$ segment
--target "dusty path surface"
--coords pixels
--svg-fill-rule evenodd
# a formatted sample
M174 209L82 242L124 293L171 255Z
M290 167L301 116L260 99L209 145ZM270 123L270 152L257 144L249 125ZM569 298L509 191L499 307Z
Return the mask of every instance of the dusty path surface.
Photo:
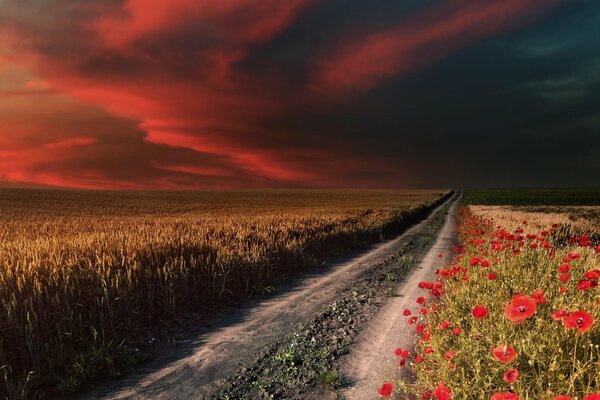
M356 342L350 349L350 353L340 361L340 368L350 379L351 385L343 391L345 396L351 400L377 399L377 388L384 382L398 376L398 361L394 355L394 350L399 347L403 349L414 349L414 326L409 325L403 313L404 309L410 309L414 314L418 307L415 301L419 296L427 297L421 289L417 286L420 281L432 281L435 276L434 272L442 266L446 260L450 260L452 256L452 249L457 243L455 231L457 222L456 213L457 205L455 201L448 211L448 216L434 244L419 264L403 282L398 286L397 291L402 296L391 299L385 306L381 307L368 328L361 332ZM439 258L440 253L443 257Z
M215 382L233 375L247 364L263 347L276 343L294 330L296 326L309 320L320 307L333 301L340 290L350 285L355 277L400 251L406 243L417 240L440 209L456 203L456 195L431 212L428 218L410 228L393 240L381 243L355 256L312 274L305 276L294 283L280 289L279 294L254 300L242 308L230 312L212 321L210 325L198 330L192 338L182 341L165 355L141 368L135 373L117 382L111 382L92 391L81 394L75 399L201 399L211 392Z

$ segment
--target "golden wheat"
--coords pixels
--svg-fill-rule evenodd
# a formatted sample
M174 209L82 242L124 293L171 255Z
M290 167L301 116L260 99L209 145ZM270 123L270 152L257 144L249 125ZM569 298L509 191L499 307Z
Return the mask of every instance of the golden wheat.
M40 396L42 388L67 392L102 373L115 374L139 360L139 354L132 346L161 326L187 313L203 311L225 301L258 292L279 277L292 274L338 252L378 239L414 220L446 191L313 191L303 190L208 192L105 192L5 190L0 193L0 364L4 377L3 392L10 397Z

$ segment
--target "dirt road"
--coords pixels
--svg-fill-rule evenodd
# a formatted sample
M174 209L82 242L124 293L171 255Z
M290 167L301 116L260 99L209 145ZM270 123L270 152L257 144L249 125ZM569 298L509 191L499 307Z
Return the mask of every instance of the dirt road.
M341 361L341 369L350 379L353 384L344 391L345 396L351 400L361 400L377 398L377 388L385 381L396 377L398 372L398 361L394 354L395 348L410 349L414 348L414 326L409 325L403 312L406 308L415 312L418 307L415 301L419 296L425 296L424 291L418 288L418 283L422 281L432 281L435 276L434 272L452 257L452 248L457 244L455 236L456 220L456 202L449 209L445 223L434 244L419 264L405 280L398 286L397 291L403 296L393 298L383 307L379 311L367 328L360 335L355 344L351 347L349 355Z
M340 290L350 285L359 274L395 254L408 242L418 239L440 208L455 205L458 197L454 196L436 209L422 222L410 228L393 240L378 244L363 252L306 276L287 286L278 288L278 294L258 299L213 321L210 325L197 330L190 339L183 341L163 356L143 367L133 374L117 382L111 382L92 391L80 395L75 399L200 399L210 392L215 382L234 374L243 367L263 348L284 338L299 324L308 321L320 307L333 301ZM367 377L369 366L359 363L357 367L358 377ZM418 270L415 279L424 274L423 270ZM384 338L378 338L377 344L385 342ZM406 291L415 285L408 284ZM397 299L412 298L408 295Z

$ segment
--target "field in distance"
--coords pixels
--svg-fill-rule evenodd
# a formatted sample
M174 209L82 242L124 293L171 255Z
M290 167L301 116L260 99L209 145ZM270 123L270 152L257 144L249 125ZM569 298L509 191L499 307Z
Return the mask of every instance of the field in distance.
M17 190L0 190L0 377L0 397L18 398L70 392L99 375L117 375L144 357L136 347L154 331L190 313L201 312L220 304L263 291L281 277L288 276L342 252L388 236L422 217L450 191L444 190L331 190L208 191L204 192L116 192Z

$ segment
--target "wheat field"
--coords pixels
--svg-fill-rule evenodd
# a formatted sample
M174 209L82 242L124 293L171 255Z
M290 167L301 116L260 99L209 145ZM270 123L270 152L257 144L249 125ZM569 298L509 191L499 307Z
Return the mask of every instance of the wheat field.
M280 278L294 274L331 256L382 238L417 219L447 192L442 190L400 191L340 191L294 190L205 192L120 192L0 190L0 369L3 379L2 390L9 398L42 397L46 394L67 393L98 376L119 374L145 357L136 346L154 335L156 331L194 313L209 311L220 305L261 292Z

